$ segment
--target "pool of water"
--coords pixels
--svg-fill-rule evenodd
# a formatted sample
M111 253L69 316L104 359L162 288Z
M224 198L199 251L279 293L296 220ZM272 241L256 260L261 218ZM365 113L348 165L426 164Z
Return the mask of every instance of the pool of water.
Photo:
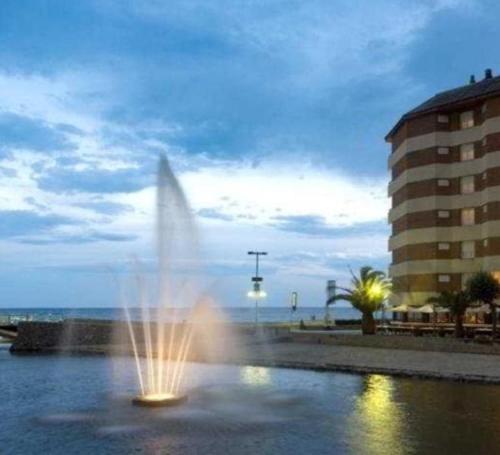
M187 385L190 400L184 406L168 409L146 409L131 406L130 399L136 392L133 360L128 358L41 356L10 356L6 345L0 345L0 454L125 454L134 453L157 454L387 454L467 454L498 453L500 445L500 387L392 378L387 376L336 374L260 367L189 364Z

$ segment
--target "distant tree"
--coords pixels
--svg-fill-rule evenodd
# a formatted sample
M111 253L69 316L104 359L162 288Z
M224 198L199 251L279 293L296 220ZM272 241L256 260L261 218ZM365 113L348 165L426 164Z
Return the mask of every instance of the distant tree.
M465 291L443 291L437 296L431 297L427 299L427 302L435 304L440 307L448 309L455 320L455 336L461 339L464 335L463 321L467 308L471 305L472 301L470 295Z
M496 334L497 324L496 304L494 301L500 297L500 284L491 273L485 271L481 271L472 276L467 283L467 291L473 301L478 301L483 303L489 305L491 313L492 323L492 334L494 338Z
M376 270L368 266L360 267L359 278L351 271L352 277L351 283L353 288L338 288L342 292L332 297L327 301L327 305L333 304L337 301L347 301L356 309L362 313L362 334L367 335L376 334L376 325L373 313L381 309L391 290L391 283L384 272Z

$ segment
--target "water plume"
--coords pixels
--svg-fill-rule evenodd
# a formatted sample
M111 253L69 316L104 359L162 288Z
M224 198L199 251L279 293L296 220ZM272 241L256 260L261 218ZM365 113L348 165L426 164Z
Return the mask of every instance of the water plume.
M130 344L134 354L141 396L147 402L172 398L179 395L182 387L185 369L193 337L192 324L186 321L186 311L190 309L194 289L193 282L174 283L173 275L177 276L181 266L187 267L191 275L195 275L197 266L197 235L194 221L185 196L165 156L161 156L158 167L156 201L156 240L157 262L156 275L157 281L155 297L150 291L144 272L140 270L140 265L136 263L135 279L137 304L140 309L140 321L133 321L128 300L124 305Z

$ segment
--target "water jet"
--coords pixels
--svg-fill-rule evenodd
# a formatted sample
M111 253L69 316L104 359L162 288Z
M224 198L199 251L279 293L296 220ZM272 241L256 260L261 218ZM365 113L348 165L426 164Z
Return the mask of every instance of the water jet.
M186 295L185 291L193 286L186 286L176 289L174 276L181 262L194 267L197 261L194 253L197 237L191 210L184 194L165 156L161 156L158 167L156 200L157 280L157 292L154 298L150 299L150 287L142 274L136 273L137 299L135 305L141 309L141 322L133 322L128 305L124 305L128 328L130 344L134 353L140 392L132 401L134 405L149 407L163 407L179 405L187 400L187 396L181 392L187 360L191 347L193 335L193 325L179 320L181 308L192 308L193 295Z

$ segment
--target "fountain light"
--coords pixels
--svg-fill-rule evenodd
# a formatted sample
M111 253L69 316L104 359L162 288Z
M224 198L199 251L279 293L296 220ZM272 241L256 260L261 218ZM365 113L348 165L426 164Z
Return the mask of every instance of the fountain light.
M140 395L134 398L132 401L134 405L146 407L169 407L179 405L187 401L187 395L176 395L172 393L152 393L150 394Z

